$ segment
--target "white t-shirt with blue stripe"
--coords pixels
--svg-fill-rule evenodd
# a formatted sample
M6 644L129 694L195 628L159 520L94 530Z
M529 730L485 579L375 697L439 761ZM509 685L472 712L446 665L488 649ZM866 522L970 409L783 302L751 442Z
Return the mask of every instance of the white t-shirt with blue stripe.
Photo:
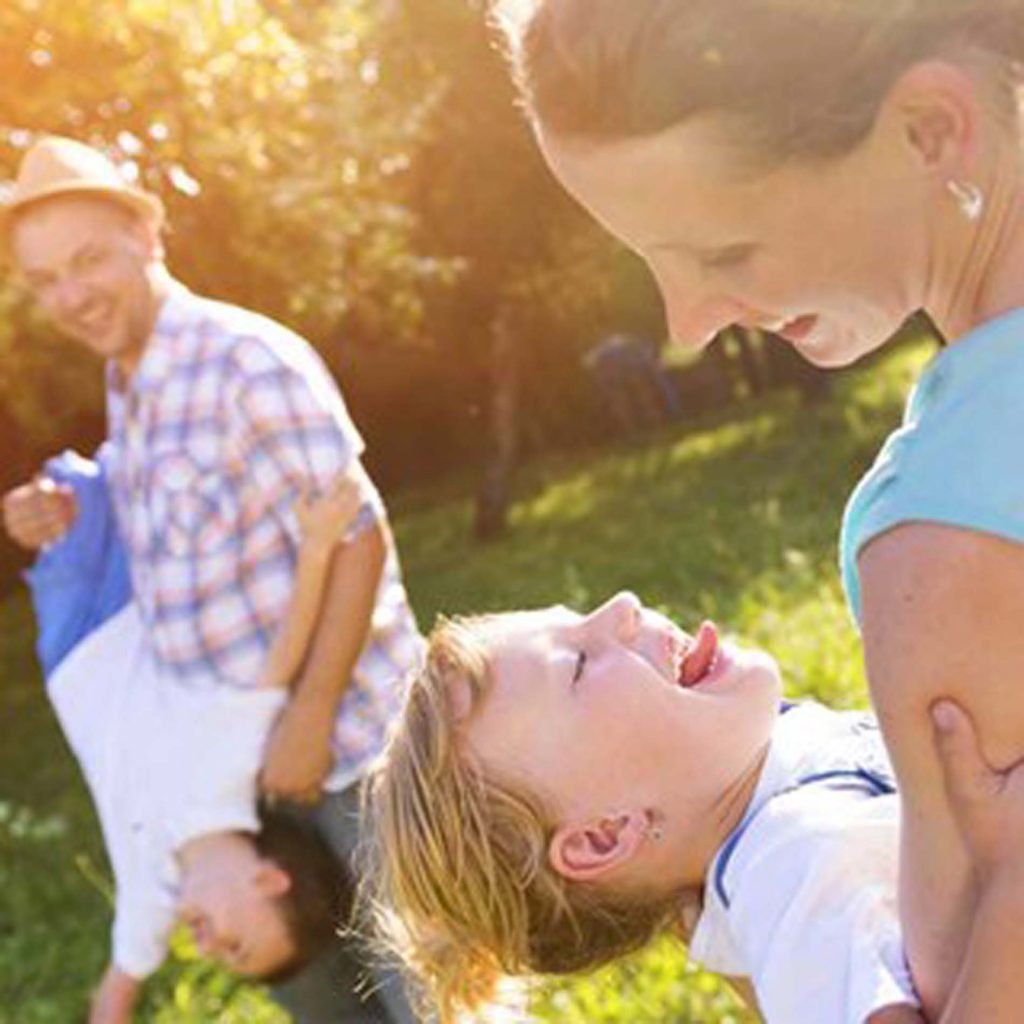
M919 1005L905 960L897 913L898 804L891 767L873 716L858 712L837 712L813 703L789 706L779 718L759 785L743 820L715 856L706 880L704 904L691 944L691 954L714 972L750 978L767 1024L863 1024L879 1009L897 1004Z

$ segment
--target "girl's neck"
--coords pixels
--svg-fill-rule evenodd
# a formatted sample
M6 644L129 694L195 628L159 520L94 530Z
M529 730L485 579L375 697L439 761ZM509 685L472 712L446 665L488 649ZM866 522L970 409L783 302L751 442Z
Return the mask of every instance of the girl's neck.
M709 813L699 834L694 834L693 829L673 827L673 823L683 816L673 815L670 805L666 805L664 828L665 840L655 853L656 863L649 865L649 869L659 877L659 887L677 890L702 886L706 875L717 852L742 821L750 805L760 780L770 745L765 744L746 767L722 793Z

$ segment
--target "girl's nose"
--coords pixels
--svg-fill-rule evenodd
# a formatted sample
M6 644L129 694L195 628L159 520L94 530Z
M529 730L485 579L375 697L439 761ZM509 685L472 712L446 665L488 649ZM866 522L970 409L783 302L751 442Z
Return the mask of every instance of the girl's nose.
M626 642L636 635L639 626L641 606L639 599L632 592L624 591L615 595L591 613L589 619L597 629L612 633L617 638Z

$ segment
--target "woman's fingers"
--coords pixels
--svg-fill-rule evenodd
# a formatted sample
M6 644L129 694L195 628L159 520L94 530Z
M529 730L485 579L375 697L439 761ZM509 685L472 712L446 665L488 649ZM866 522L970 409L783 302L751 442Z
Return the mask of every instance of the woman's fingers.
M972 803L998 795L1000 776L991 767L982 754L973 721L958 705L950 701L938 701L931 710L935 731L935 742L942 766L947 792L954 803Z

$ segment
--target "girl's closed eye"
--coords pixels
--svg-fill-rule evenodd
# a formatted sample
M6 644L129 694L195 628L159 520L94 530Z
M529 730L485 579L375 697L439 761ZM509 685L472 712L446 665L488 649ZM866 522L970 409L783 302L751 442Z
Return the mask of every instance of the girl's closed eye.
M578 654L575 664L571 682L572 687L574 690L582 677L587 660L587 655L585 651L581 650Z

